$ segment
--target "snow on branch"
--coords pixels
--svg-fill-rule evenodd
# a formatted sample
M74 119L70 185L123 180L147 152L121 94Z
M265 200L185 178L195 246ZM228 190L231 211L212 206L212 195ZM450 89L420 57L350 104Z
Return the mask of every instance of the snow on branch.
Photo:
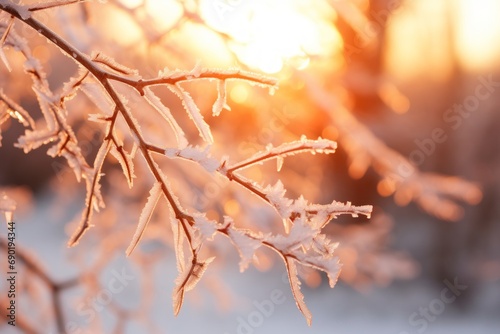
M306 319L308 325L311 326L312 322L312 315L310 311L307 307L304 300L304 296L300 289L301 283L299 279L298 280L297 270L294 259L287 256L283 256L285 263L288 275L290 286L297 306L300 311Z
M70 238L68 244L70 247L76 245L87 230L91 227L91 219L93 211L99 211L99 209L105 207L102 195L100 189L101 170L107 155L111 147L111 142L107 140L102 143L102 144L95 158L92 171L89 167L85 174L86 190L86 196L85 203L86 207L82 213L82 216L78 228Z
M102 52L93 52L91 58L93 62L99 63L104 65L115 72L116 72L123 75L130 76L136 76L138 75L138 71L133 69L131 69L119 63L111 57L103 54Z
M301 195L291 206L291 211L290 218L292 221L306 213L304 215L320 226L323 226L331 220L336 218L340 215L350 215L353 217L357 217L363 215L370 219L373 208L371 205L356 206L349 202L345 203L334 201L332 203L324 205L320 204L308 203Z
M218 80L217 83L217 90L218 94L217 99L213 106L212 111L212 115L215 116L219 116L223 109L229 110L230 112L231 108L227 103L227 97L226 80Z
M226 173L231 174L235 171L244 168L257 164L259 164L271 159L276 159L279 161L278 166L278 171L281 169L282 159L286 157L305 152L327 154L334 153L337 147L336 143L332 141L319 138L316 140L311 140L302 135L301 140L283 144L277 147L270 145L266 147L266 151L257 153L251 157L238 163L226 167Z
M257 249L264 246L278 253L284 260L288 275L291 288L298 307L310 325L312 320L312 316L304 301L304 297L300 289L301 282L298 278L296 266L297 264L323 271L328 275L330 287L335 287L341 268L338 257L334 254L337 244L330 241L325 235L320 233L322 226L316 227L307 219L303 216L295 221L290 231L283 235L277 235L265 234L237 228L233 220L226 216L223 223L208 220L204 217L195 218L195 227L206 237L212 238L215 232L224 234L229 238L240 254L240 271L244 271L252 260Z
M174 84L195 79L207 79L211 80L216 79L223 81L228 80L233 80L246 81L253 85L257 85L266 88L276 88L278 83L276 79L256 73L245 71L237 68L229 69L203 69L198 65L194 67L194 69L189 71L179 70L173 70L173 71L166 69L164 71L160 71L157 78L144 80L138 84L143 87L155 85L168 84Z
M214 173L218 169L221 164L218 160L210 156L210 146L206 146L202 151L201 148L189 146L183 149L177 149L169 148L165 150L165 155L169 158L173 158L177 157L192 161L198 163L202 167L209 173Z
M116 158L120 165L129 186L129 188L133 188L133 179L137 177L134 173L134 165L132 155L124 149L122 144L119 144L115 142L111 149L110 153Z
M138 225L135 233L129 246L126 251L127 256L130 256L133 251L142 237L149 221L150 221L157 203L161 195L161 183L156 181L150 192L147 202L142 211L140 216Z
M184 271L180 272L179 276L175 281L176 286L175 286L173 294L173 301L174 315L178 315L182 306L185 292L192 290L200 280L202 276L207 269L209 264L215 259L215 257L211 257L205 260L201 261L198 260L198 254L194 253L188 260Z
M159 98L154 94L150 88L145 88L144 91L145 93L144 98L154 109L158 111L163 118L168 122L174 133L176 137L178 146L182 148L186 147L189 144L185 136L184 132L176 120L173 116L169 108L163 104Z
M176 94L182 102L185 110L186 110L190 118L196 126L199 132L200 136L205 142L209 144L213 144L213 139L211 131L209 126L206 122L200 110L189 93L182 88L178 83L174 85L168 85L169 90Z

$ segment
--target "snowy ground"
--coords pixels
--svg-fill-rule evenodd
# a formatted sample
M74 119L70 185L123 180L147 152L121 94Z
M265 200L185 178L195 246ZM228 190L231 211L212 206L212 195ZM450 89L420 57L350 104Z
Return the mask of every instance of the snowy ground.
M376 288L368 293L361 293L340 283L333 290L326 287L315 289L303 288L306 302L313 315L313 325L309 327L295 305L281 264L272 271L262 273L252 268L242 274L238 272L236 263L232 266L227 266L218 276L231 290L234 304L224 312L217 306L219 297L204 291L199 294L189 294L179 316L175 318L172 313L171 293L175 276L175 262L173 258L159 265L158 271L151 274L156 276L155 302L148 319L158 327L160 333L218 333L222 334L307 333L389 333L393 334L434 333L500 333L500 289L498 283L483 286L475 292L481 295L475 305L464 311L457 307L460 296L450 291L443 293L443 289L450 289L445 282L440 286L431 285L423 280L399 282L386 288ZM62 254L67 238L61 228L63 222L69 218L63 209L58 215L49 210L49 199L45 198L31 213L19 211L17 216L18 244L34 250L40 259L44 259L53 277L61 279L71 277L78 271L73 264L67 262ZM134 279L118 294L112 296L120 302L135 303L139 296L138 281ZM123 257L116 260L113 268L108 268L103 277L112 277L113 270L133 273L129 261ZM140 323L131 321L126 329L126 333L148 333ZM105 310L98 312L105 320L106 333L111 332L113 321ZM74 314L67 319L85 326L86 318ZM71 300L79 291L73 291L64 297ZM19 333L3 327L1 333ZM48 328L42 333L55 333Z

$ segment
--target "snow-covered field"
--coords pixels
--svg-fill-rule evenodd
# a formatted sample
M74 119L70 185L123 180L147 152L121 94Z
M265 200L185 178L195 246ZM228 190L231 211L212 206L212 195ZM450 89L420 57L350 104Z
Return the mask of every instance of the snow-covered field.
M278 333L411 333L500 333L500 288L498 283L485 284L475 290L474 304L467 303L466 308L460 307L461 291L468 289L462 286L459 279L453 288L453 277L441 286L419 279L395 283L385 288L377 287L362 293L340 282L333 290L325 286L315 289L303 288L306 302L314 316L312 326L308 327L305 320L296 307L281 263L277 263L273 270L264 273L252 268L239 274L237 264L211 267L205 276L208 282L215 280L230 292L226 296L216 295L201 284L192 292L188 293L179 317L173 317L171 302L173 283L176 276L174 255L168 255L165 262L158 264L156 272L146 273L155 276L154 299L151 311L146 312L147 322L154 325L146 329L140 321L128 321L124 333L150 333L153 327L160 333L219 333L223 334ZM28 248L40 258L53 278L59 280L70 278L78 272L78 267L66 259L64 253L67 237L62 228L64 221L68 219L67 208L60 208L59 213L54 212L50 197L44 197L31 212L25 212L20 208L16 217L18 232L18 245ZM134 269L124 255L120 256L101 276L104 290L115 272L124 272L132 276L119 292L111 294L112 298L125 308L129 305L136 305L140 295L139 279L135 279ZM116 321L109 311L97 305L92 308L104 321L104 333L111 333ZM67 321L76 323L81 328L86 328L90 316L67 310ZM73 288L63 296L67 303L71 305L81 291ZM2 328L2 333L20 333L9 326ZM38 307L34 305L22 305L22 312ZM42 333L55 333L53 328L40 328ZM67 333L88 333L74 330Z

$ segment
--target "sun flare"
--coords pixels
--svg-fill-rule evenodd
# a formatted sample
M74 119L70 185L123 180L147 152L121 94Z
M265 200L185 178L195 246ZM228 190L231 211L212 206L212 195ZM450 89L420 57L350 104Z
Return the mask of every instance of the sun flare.
M251 67L269 73L277 73L286 65L299 69L307 67L312 56L329 56L341 50L342 44L342 38L333 25L335 14L329 6L320 1L315 2L296 0L288 1L264 0L246 1L217 1L205 0L201 2L201 7L208 24L212 27L230 36L232 40L230 46L232 50L242 62Z
M336 13L327 3L322 0L309 1L301 0L282 1L278 0L255 0L251 1L235 0L199 0L199 13L207 24L207 28L218 32L227 37L229 50L243 63L252 68L271 74L277 73L286 67L291 67L299 70L307 68L312 58L321 57L326 57L339 60L343 45L342 37L334 25ZM151 0L144 2L140 0L119 0L125 7L133 9L144 4L141 10L154 19L152 23L155 29L159 31L167 29L173 25L182 14L182 9L178 1L172 0ZM199 40L199 36L185 36L189 39L193 38Z

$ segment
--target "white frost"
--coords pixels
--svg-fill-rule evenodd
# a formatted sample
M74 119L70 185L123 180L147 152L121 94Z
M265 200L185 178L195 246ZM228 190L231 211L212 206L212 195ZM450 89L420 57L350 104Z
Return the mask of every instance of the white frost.
M231 110L228 104L227 103L227 98L226 81L224 80L218 80L217 86L218 96L213 106L212 111L213 116L219 116L223 109L229 110L230 111Z
M152 216L153 212L160 197L161 193L161 182L156 181L149 193L150 194L146 203L141 213L136 231L133 237L131 242L126 251L128 257L133 251L142 237L147 226Z
M286 192L282 182L279 179L274 186L268 185L264 190L265 195L266 193L266 198L271 202L280 215L281 217L285 219L289 217L292 211L291 210L292 201L284 196Z
M266 150L256 153L251 157L227 167L234 170L244 168L273 159L278 159L297 154L307 152L314 154L317 153L327 154L334 153L337 147L336 142L320 138L316 140L311 140L303 136L299 141L295 141L283 144L277 147L274 147L270 144L266 146ZM278 162L278 170L281 169L280 162Z
M192 121L194 122L198 130L201 137L206 143L213 144L213 139L209 125L205 121L198 107L189 93L184 90L179 84L174 85L167 85L168 88L180 98L184 107Z
M217 230L217 222L208 219L205 214L197 214L195 216L194 214L195 227L200 231L202 238L208 240L212 240Z
M213 158L209 155L209 150L210 146L208 146L202 151L197 145L196 147L188 146L187 148L181 149L167 148L165 151L165 155L170 158L180 157L189 160L196 162L206 170L210 173L214 173L219 167L220 163L217 159Z
M163 104L159 98L154 94L150 88L146 87L144 90L145 94L144 96L146 100L153 108L159 112L162 116L170 125L176 137L179 147L182 148L186 147L189 144L182 129L179 125L176 120L171 113L169 108Z
M227 227L228 231L228 235L231 241L238 251L241 259L239 264L240 268L240 272L245 271L252 260L253 260L255 252L262 244L259 238L252 236L250 231L236 229L231 218L226 216L224 218L225 223L223 224Z

